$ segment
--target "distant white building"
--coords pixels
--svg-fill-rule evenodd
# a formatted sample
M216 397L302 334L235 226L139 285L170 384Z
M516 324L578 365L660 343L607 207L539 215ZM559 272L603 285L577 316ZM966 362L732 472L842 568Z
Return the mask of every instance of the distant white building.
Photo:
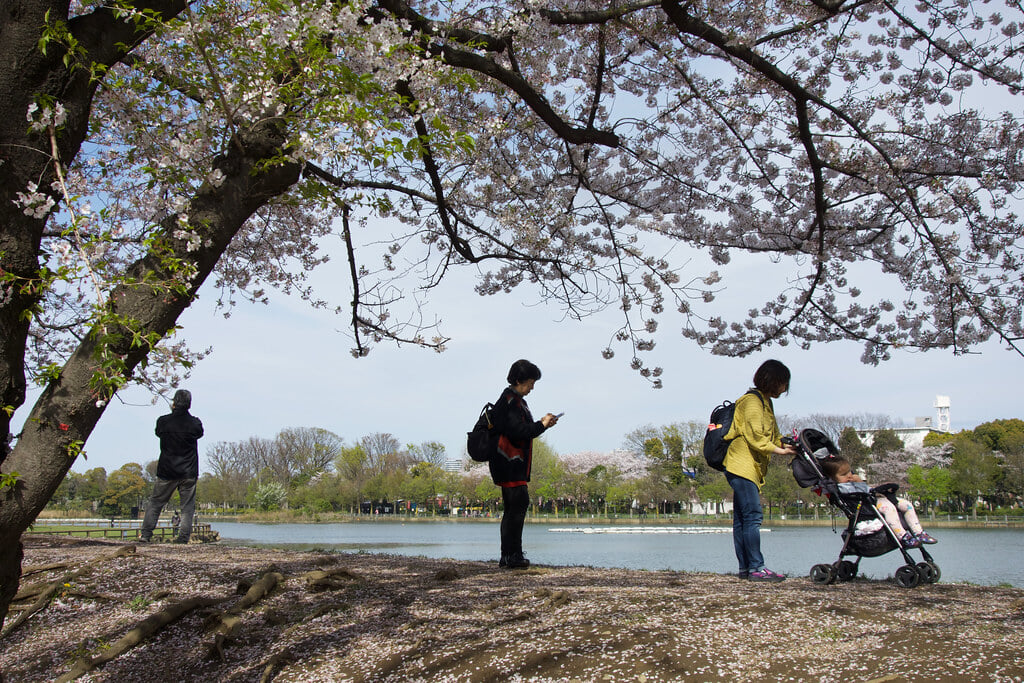
M950 398L947 396L937 395L934 405L936 412L936 427L939 432L950 433Z
M919 447L923 445L924 438L930 433L943 433L928 426L929 427L899 428L895 428L891 429L906 447ZM876 433L884 430L870 429L860 429L856 431L862 443L867 446L871 446Z
M915 417L915 428L895 428L891 429L906 447L921 447L924 439L930 433L937 433L942 434L950 432L950 397L941 395L936 397L934 405L936 412L935 427L931 417ZM858 429L857 433L862 443L868 446L872 445L875 434L883 430L871 429Z

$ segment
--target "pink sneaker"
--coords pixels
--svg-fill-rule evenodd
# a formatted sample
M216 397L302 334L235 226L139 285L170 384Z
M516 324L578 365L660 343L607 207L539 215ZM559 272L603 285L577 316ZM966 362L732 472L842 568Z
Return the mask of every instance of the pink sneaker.
M937 543L937 540L929 535L927 532L922 531L921 533L917 535L917 539L923 544L933 544Z
M774 582L779 582L785 580L785 576L764 567L758 570L750 572L747 579L751 581Z

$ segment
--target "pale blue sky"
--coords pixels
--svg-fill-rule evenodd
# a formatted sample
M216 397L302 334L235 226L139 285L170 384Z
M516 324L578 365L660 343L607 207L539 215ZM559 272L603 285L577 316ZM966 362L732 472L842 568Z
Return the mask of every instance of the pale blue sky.
M883 413L912 425L916 416L935 416L933 405L937 393L950 396L952 429L970 428L995 418L1024 417L1017 389L1024 379L1024 359L989 343L981 355L954 357L950 352L904 353L876 368L859 363L860 344L838 343L803 352L789 345L741 360L715 357L678 336L679 320L666 317L654 351L644 355L650 366L663 365L665 388L655 391L628 366L628 354L621 348L613 361L600 356L617 324L615 310L581 322L563 321L556 307L524 306L519 295L480 298L465 285L467 277L432 292L430 306L444 319L444 330L453 338L446 353L381 344L365 359L352 358L343 318L309 308L301 301L278 296L271 305L240 305L227 320L213 309L213 293L207 293L182 317L183 333L195 348L213 347L215 352L198 366L184 386L193 392L193 412L203 420L206 432L201 451L219 441L240 441L252 436L271 438L284 427L323 427L352 443L373 432L390 432L404 444L435 440L446 444L449 455L460 454L480 406L500 394L509 364L522 356L540 365L544 376L528 399L534 414L565 411L562 422L544 436L559 453L619 448L628 432L644 424L705 419L721 399L738 397L750 384L755 366L770 356L784 361L793 371L791 392L777 401L777 412L788 415ZM156 417L168 411L165 403L150 405L148 395L134 390L112 403L86 446L88 458L73 465L77 472L100 466L112 471L129 462L156 460L159 447L152 431ZM723 301L742 302L743 308L760 303L765 290L739 281L722 294Z

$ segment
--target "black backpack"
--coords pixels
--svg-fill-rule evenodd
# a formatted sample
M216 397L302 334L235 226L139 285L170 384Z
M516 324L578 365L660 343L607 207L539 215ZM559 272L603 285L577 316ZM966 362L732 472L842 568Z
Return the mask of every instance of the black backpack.
M724 438L729 431L734 418L735 403L726 400L712 411L703 443L703 453L705 460L710 467L719 471L725 471L724 460L731 441ZM752 390L747 392L757 395L763 406L764 400L758 392Z
M491 411L494 406L488 402L483 408L472 430L467 433L467 451L472 460L479 462L489 462L492 456L496 453L498 440L500 436L491 419Z

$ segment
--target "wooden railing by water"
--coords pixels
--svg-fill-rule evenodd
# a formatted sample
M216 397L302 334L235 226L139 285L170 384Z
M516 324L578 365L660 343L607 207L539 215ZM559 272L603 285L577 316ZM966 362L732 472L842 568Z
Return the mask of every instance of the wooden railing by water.
M142 520L117 520L84 519L66 520L46 519L37 521L36 525L28 530L25 534L40 535L57 535L77 537L93 537L117 539L127 541L140 539ZM160 521L153 531L153 538L160 541L171 541L178 533L178 527L174 526L168 521ZM197 522L193 524L191 537L201 540L211 538L214 533L210 524ZM55 528L67 525L67 529Z

